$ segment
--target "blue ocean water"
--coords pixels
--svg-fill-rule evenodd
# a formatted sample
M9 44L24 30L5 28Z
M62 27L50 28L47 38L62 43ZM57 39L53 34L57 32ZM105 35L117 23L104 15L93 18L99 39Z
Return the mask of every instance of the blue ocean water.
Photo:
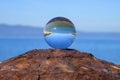
M45 39L48 44L53 47L56 48L64 49L70 46L73 42L75 38L75 35L72 35L72 33L65 33L67 34L63 33L65 34L61 33L52 33L52 34L45 36Z
M116 64L120 64L120 38L85 38L77 37L74 42L70 47L70 48L75 49L82 51L91 53L96 57L101 59L106 60L110 62L114 62ZM2 61L12 57L17 56L26 52L30 50L37 49L46 49L51 47L45 42L45 41L43 37L39 38L0 38L0 61Z

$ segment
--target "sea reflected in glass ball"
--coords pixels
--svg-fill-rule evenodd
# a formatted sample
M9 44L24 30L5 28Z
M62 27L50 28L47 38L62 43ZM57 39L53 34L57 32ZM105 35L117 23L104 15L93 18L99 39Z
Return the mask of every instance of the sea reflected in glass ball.
M56 17L52 19L46 24L46 26L44 30L44 37L46 41L50 46L54 48L65 49L69 47L73 42L75 38L76 34L76 31L74 25L69 19L62 17Z

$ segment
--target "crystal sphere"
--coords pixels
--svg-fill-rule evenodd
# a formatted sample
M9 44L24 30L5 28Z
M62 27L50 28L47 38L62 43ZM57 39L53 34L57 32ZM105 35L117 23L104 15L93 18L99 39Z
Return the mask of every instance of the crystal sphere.
M44 36L45 40L51 47L56 48L65 49L69 47L73 42L75 38L76 34L76 31L74 25L69 19L62 17L56 17L52 19L46 24L46 26L44 30Z

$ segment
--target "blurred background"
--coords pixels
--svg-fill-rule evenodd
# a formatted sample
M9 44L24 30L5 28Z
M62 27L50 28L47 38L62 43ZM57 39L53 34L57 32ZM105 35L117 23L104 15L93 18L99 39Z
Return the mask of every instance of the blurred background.
M54 0L4 0L0 0L0 61L6 60L7 59L21 54L30 50L37 49L44 49L51 48L45 41L43 35L43 30L47 22L52 18L60 16L65 17L69 19L73 22L75 26L77 31L77 35L75 40L73 44L69 47L76 50L82 51L91 53L98 58L112 62L116 64L120 64L120 9L120 0L58 0L60 1Z

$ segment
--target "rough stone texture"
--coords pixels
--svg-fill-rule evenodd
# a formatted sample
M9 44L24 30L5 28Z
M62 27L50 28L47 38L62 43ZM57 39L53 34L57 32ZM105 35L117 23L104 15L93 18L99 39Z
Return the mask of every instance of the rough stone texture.
M82 52L75 50L70 50L50 49L46 49L42 50L33 50L19 56L6 60L1 63L0 64L0 80L120 80L120 66L114 64L103 60L98 59L91 54L89 53Z

